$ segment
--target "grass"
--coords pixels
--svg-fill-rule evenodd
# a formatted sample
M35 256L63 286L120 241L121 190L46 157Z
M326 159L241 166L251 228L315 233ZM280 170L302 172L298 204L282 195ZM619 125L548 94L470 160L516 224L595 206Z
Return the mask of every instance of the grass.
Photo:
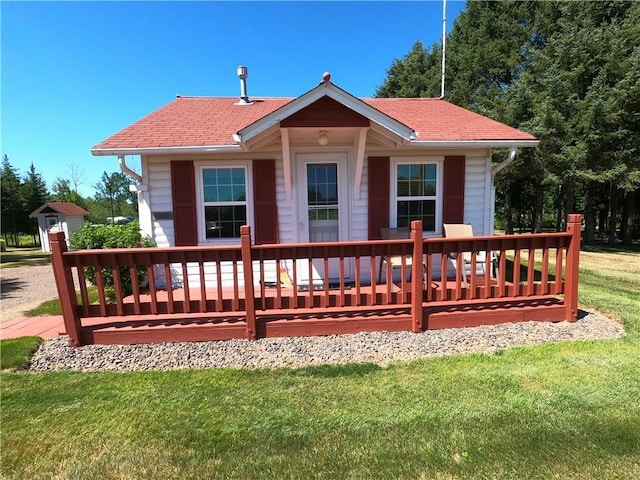
M24 312L25 317L62 315L62 308L59 299L55 298L44 302L35 308ZM89 304L98 303L99 299L98 288L95 286L88 286L87 289ZM77 296L78 305L82 303L81 295L78 291Z
M2 478L76 478L80 479L153 478L525 478L637 478L640 473L640 384L635 373L640 371L639 340L561 344L515 349L492 355L472 355L417 361L385 368L369 365L250 371L231 370L118 373L4 374L2 391L4 419L2 431Z
M22 337L20 338L3 340L0 345L0 368L3 370L9 369L14 370L19 369L23 369L27 367L31 356L36 350L42 341L41 337Z
M582 257L580 302L619 317L631 335L619 340L562 343L510 349L493 353L426 359L382 368L372 364L250 371L225 369L163 372L107 373L0 373L2 412L0 477L10 479L234 478L457 479L567 478L640 479L640 313L637 306L638 252L596 252Z
M8 247L6 252L2 252L0 255L0 268L12 268L30 265L42 265L50 263L50 254L42 251L40 247L34 248L16 248Z

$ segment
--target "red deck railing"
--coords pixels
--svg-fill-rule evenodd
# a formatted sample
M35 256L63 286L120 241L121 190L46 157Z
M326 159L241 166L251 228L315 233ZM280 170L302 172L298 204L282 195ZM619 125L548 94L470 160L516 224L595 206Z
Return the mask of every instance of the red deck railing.
M88 343L133 343L164 340L199 340L244 337L341 333L365 330L413 330L494 323L532 319L547 320L575 320L577 316L577 295L581 216L571 214L567 231L562 233L462 238L422 238L422 222L413 222L410 239L271 245L251 245L249 226L242 227L241 245L218 247L142 248L68 251L63 233L50 233L52 261L66 328L73 345ZM84 269L95 268L98 300L91 304ZM127 286L132 293L126 296L122 294L126 276L137 280L139 270L146 273L149 285L144 288L135 280ZM482 251L487 259L496 258L496 272L492 272L488 261L483 272L477 258ZM390 262L380 262L380 258L393 256L404 259L398 272L394 273ZM107 273L113 276L113 296L109 297L105 283ZM384 283L377 283L379 265L383 265ZM74 270L79 279L80 290L77 295L73 282ZM463 254L470 251L470 263L465 265Z

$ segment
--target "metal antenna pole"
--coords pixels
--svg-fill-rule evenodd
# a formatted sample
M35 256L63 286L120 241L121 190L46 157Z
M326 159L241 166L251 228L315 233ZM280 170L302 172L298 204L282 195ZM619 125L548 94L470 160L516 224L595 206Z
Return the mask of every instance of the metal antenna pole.
M440 98L444 98L445 94L445 61L446 39L446 0L443 0L443 16L442 39L442 64L441 71L442 69L441 88L441 93Z

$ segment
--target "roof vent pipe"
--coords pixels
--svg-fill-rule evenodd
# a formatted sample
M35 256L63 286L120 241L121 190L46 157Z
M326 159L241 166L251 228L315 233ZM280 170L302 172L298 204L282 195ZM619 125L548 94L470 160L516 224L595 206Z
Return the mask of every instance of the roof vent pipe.
M246 80L248 76L248 70L246 66L239 66L237 69L237 74L240 79L240 85L241 93L239 102L236 104L241 105L247 105L251 104L248 97L247 92L247 87Z

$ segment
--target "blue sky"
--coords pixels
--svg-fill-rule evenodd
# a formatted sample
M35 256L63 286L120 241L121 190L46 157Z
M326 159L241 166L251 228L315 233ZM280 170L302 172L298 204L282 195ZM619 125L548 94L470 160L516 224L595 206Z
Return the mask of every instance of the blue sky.
M77 165L85 178L79 193L91 196L102 172L119 171L116 157L93 157L89 150L97 143L175 98L176 94L211 96L237 96L240 88L235 68L241 64L249 67L248 96L297 96L318 85L325 70L331 72L333 83L359 97L371 97L382 82L393 59L405 56L418 39L427 47L440 40L442 29L442 2L75 2L43 2L1 1L0 5L1 23L1 131L0 155L8 154L11 164L24 175L32 162L50 187L57 177L69 178L70 163ZM447 0L447 32L465 3ZM126 159L133 166L139 163L136 157Z

